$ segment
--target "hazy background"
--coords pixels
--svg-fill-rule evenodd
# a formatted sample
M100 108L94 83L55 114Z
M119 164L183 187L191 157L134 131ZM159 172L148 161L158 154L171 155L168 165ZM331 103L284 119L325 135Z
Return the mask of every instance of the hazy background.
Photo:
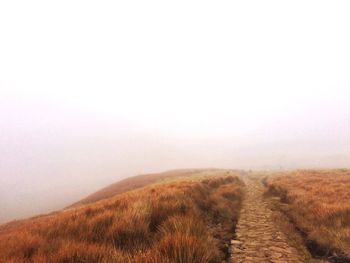
M348 1L97 1L12 1L0 2L0 222L61 208L121 178L142 173L189 167L210 167L260 169L278 169L332 167L350 167L350 6Z

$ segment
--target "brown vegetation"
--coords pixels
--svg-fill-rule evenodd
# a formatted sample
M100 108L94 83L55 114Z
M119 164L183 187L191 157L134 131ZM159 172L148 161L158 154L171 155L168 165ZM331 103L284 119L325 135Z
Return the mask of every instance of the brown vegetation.
M281 207L296 225L306 236L308 246L316 255L337 258L347 258L350 254L350 170L331 170L329 171L302 171L285 173L280 176L270 178L267 183L270 193L280 196Z
M221 262L225 255L225 248L230 239L227 233L232 233L237 219L243 188L242 182L235 176L221 176L212 178L189 181L178 181L131 191L84 207L63 211L55 214L28 220L15 224L10 224L0 227L0 262L35 262L39 263L48 262L67 263L92 262L145 262L155 263L180 262L184 263L197 262Z
M101 200L112 197L119 194L132 190L140 188L156 183L167 181L174 179L178 180L181 177L195 177L203 173L222 171L223 170L213 169L210 170L206 169L183 169L181 170L172 170L167 172L139 175L127 178L112 184L98 191L75 203L70 207L76 207L82 205L89 204Z

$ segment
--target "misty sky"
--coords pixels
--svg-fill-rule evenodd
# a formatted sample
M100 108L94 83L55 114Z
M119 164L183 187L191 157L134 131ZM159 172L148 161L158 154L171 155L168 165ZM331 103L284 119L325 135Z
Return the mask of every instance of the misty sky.
M177 168L204 167L259 169L338 167L350 167L350 2L342 1L118 1L0 1L0 222L61 208L108 184L131 175Z

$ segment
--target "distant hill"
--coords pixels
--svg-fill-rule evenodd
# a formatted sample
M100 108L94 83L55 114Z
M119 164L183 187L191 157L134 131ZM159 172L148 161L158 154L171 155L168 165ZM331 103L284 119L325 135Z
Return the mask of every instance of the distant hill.
M159 173L155 173L140 175L135 176L127 178L112 184L98 191L75 203L68 207L69 208L75 207L92 203L108 198L112 197L116 195L132 190L136 189L155 183L167 181L181 177L192 177L199 176L204 173L208 174L208 173L221 170L219 169L181 169L177 170L173 170L165 172Z

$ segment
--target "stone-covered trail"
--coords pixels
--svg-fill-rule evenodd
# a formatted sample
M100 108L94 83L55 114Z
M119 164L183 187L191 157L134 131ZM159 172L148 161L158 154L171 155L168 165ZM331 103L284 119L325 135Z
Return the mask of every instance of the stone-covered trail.
M274 221L273 212L268 203L263 196L264 188L260 181L248 178L245 180L247 189L246 193L236 230L236 239L231 241L231 262L236 263L242 262L247 263L253 263L268 262L277 263L300 262L305 262L302 258L297 249L290 245L286 236L279 228L278 224Z

